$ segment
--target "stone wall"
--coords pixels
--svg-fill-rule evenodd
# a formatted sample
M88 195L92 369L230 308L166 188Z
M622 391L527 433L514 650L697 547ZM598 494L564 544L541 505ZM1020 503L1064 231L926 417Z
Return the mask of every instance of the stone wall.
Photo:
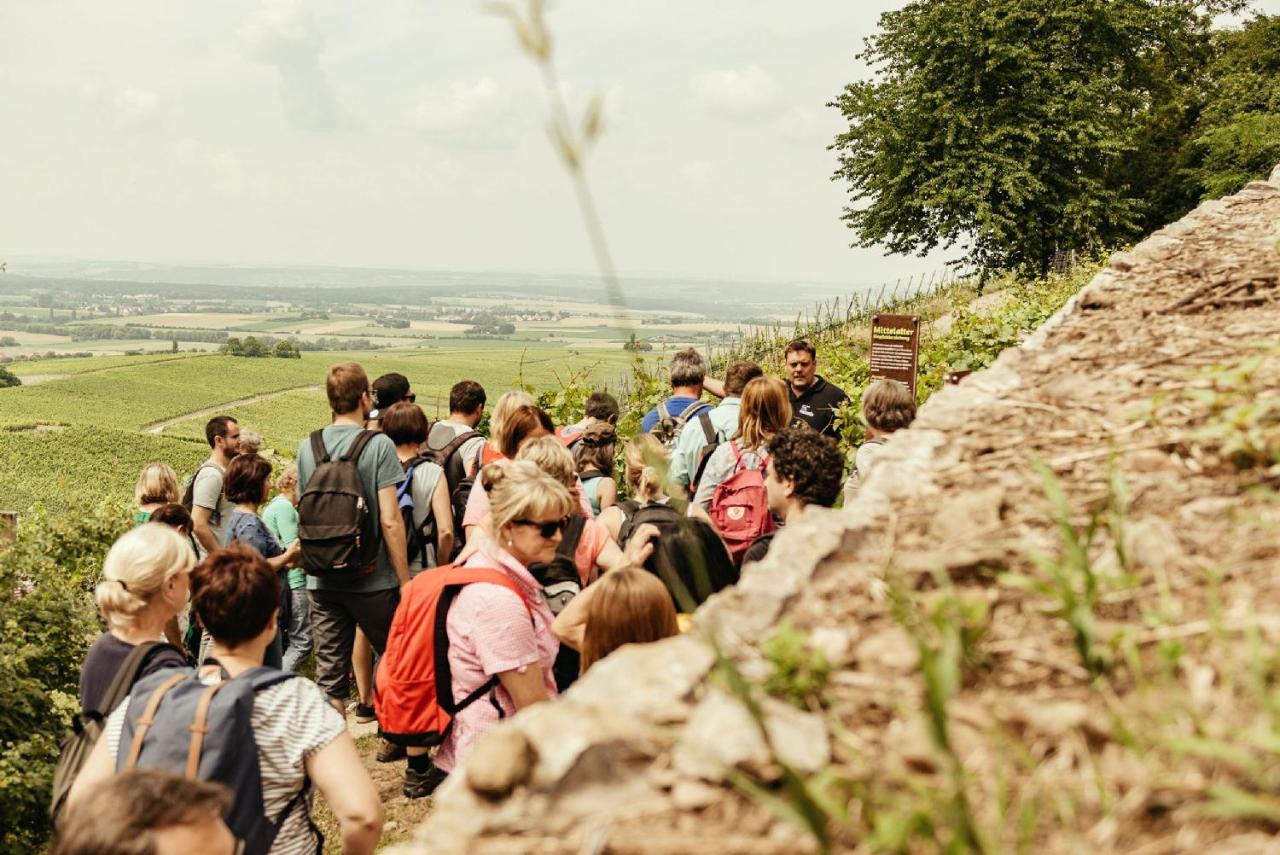
M698 610L695 632L660 644L624 648L597 665L562 700L525 711L484 739L466 765L445 784L407 852L786 853L819 850L819 842L780 802L793 805L783 773L795 771L826 808L831 848L842 851L945 844L1039 851L1254 851L1280 820L1271 795L1275 721L1266 700L1280 674L1271 646L1280 638L1280 449L1280 435L1280 174L1202 207L1113 260L1064 310L992 367L932 396L912 428L894 436L854 503L840 511L815 511L779 534L768 558ZM760 646L783 623L803 631L835 668L823 691L802 709L757 691L769 741L715 667L724 655L756 686L774 670ZM1071 558L1040 467L1052 472L1080 532L1094 516L1100 522L1084 552L1097 581L1092 595L1079 572L1069 577L1086 610L1068 615L1050 580ZM1097 662L1086 661L1068 616L1093 629ZM945 721L930 717L931 687L944 686Z

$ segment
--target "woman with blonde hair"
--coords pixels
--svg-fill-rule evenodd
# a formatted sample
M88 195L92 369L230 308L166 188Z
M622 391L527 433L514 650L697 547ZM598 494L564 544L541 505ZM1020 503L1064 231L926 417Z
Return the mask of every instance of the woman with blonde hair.
M532 395L524 391L512 390L501 395L490 414L489 429L490 438L484 450L481 460L486 465L508 456L500 450L509 442L510 424L512 417L519 408L526 407L536 407L536 402Z
M573 456L556 436L545 436L528 442L517 455L517 460L528 460L562 484L570 493L576 508L563 533L564 540L574 540L573 546L562 545L562 551L572 548L582 585L586 587L595 575L595 570L608 571L622 565L622 554L605 527L587 516L584 501L583 487L577 473Z
M667 461L666 452L661 443L650 434L640 434L630 439L624 451L625 467L624 475L631 496L628 500L604 509L598 520L606 529L615 543L625 546L620 537L625 523L641 509L653 505L669 506L670 498L664 488L660 467Z
M553 629L560 641L581 653L581 672L585 673L595 662L625 644L654 642L678 634L677 614L667 587L654 575L641 567L628 566L610 572L575 597L556 619Z
M484 458L485 465L501 465L515 458L523 446L541 437L554 435L554 425L546 412L531 404L519 404L513 407L506 407L502 417L493 429L491 443L496 443L498 456L491 459L488 455L488 446ZM481 478L477 477L469 494L462 525L467 547L459 554L458 561L462 561L473 552L475 547L471 543L474 535L482 533L489 515L489 499ZM498 408L503 408L508 398L505 394L499 401ZM590 506L582 498L582 504L590 516ZM526 393L507 393L512 396Z
M541 595L541 587L529 571L529 565L553 560L566 520L576 507L567 488L528 460L486 466L481 475L489 491L491 514L479 547L464 564L465 568L497 568L511 579L519 593L494 584L468 584L457 594L447 614L448 656L454 698L466 698L496 678L486 697L465 707L456 715L433 760L424 748L410 747L404 790L406 797L419 798L429 795L467 757L480 736L516 710L556 697L553 669L559 645L551 629L554 617Z
M140 525L150 520L150 514L165 504L180 503L178 479L175 471L168 463L154 462L143 467L136 483L134 496L137 507L133 515L134 525Z
M99 708L117 672L137 645L160 641L169 627L176 631L176 616L187 604L190 585L190 573L195 563L195 556L187 540L175 529L160 523L145 523L123 534L108 551L94 596L98 609L109 629L91 645L82 667L79 686L82 714L106 717L112 710ZM139 677L167 668L187 666L187 660L174 637L169 644L160 644L147 652Z

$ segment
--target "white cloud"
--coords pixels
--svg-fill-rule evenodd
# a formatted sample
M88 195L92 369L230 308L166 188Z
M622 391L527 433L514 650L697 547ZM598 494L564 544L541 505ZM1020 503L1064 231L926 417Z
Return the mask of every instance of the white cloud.
M775 117L787 107L781 87L767 72L753 64L741 69L714 70L701 73L693 77L689 83L690 91L698 101L710 111L727 118L742 120Z
M83 88L82 93L86 100L111 124L118 129L138 125L146 122L156 114L159 102L158 96L152 91L130 86L118 89L105 88L97 84L91 84Z
M406 114L406 118L413 127L429 131L456 132L468 130L492 120L501 112L503 97L496 82L491 77L485 76L473 82L457 80L450 83L446 90L424 91L418 101Z
M344 118L341 107L320 61L324 50L324 37L317 26L314 15L304 0L263 0L262 4L241 26L238 33L242 49L248 57L276 68L280 75L286 116L299 127L313 131L333 130L343 124Z

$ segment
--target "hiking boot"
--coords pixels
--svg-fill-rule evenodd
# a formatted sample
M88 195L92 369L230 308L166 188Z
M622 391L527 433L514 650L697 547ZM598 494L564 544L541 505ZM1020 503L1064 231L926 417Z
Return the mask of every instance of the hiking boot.
M406 798L413 799L429 797L439 785L447 778L448 774L432 764L426 771L419 772L413 769L406 769L403 791Z
M376 720L376 715L374 707L357 702L351 707L355 722L363 724L372 722Z
M394 762L403 759L407 756L405 748L401 745L395 744L385 739L383 739L376 755L376 761L380 763Z

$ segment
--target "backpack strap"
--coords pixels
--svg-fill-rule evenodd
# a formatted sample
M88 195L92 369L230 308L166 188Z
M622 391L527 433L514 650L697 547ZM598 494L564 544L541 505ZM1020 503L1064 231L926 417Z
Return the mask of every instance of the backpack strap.
M707 409L699 413L698 420L707 442L708 446L715 444L717 440L717 434L715 429L711 422L710 413Z
M323 440L322 429L314 431L310 435L310 443L313 455L315 466L331 461Z
M89 717L104 719L128 696L139 675L145 667L152 653L163 647L173 647L163 642L153 641L135 645L117 670L103 697L99 703L100 709L86 711Z
M215 695L226 685L228 681L223 680L207 687L200 697L192 723L190 727L191 737L189 742L187 764L185 771L186 778L190 780L196 780L198 776L199 765L205 736L208 732L208 715L211 704Z
M709 408L710 404L700 399L698 399L687 406L677 417L678 421L682 423L687 422L689 418L700 409L705 407Z
M661 400L657 405L657 412L659 417L659 421L663 421L670 418L670 413L666 405L666 400Z
M607 477L606 473L598 469L588 469L579 473L579 478L584 482L599 478Z
M378 431L362 430L357 436L348 450L341 459L346 462L357 463L366 446L381 432Z
M735 458L735 465L734 472L738 471L743 466L743 459L741 451L736 440L730 440L730 448Z
M452 671L448 659L448 643L447 620L448 612L457 596L469 583L484 582L500 585L515 593L532 618L532 612L529 604L514 582L502 570L479 568L445 567L442 571L457 574L460 578L443 586L436 606L434 635L435 682L438 706L454 718L463 710L499 685L499 677L495 675L460 701L455 700L452 690Z
M569 517L569 520L564 529L561 541L556 550L557 556L573 559L585 528L586 518L576 513Z
M443 463L445 462L465 444L475 438L484 436L478 431L470 430L457 435L454 439L438 450L438 459Z
M189 672L182 671L173 675L153 691L142 714L137 723L128 758L124 770L127 771L135 768L141 752L146 734L155 722L155 715L164 696L169 690L189 677Z

